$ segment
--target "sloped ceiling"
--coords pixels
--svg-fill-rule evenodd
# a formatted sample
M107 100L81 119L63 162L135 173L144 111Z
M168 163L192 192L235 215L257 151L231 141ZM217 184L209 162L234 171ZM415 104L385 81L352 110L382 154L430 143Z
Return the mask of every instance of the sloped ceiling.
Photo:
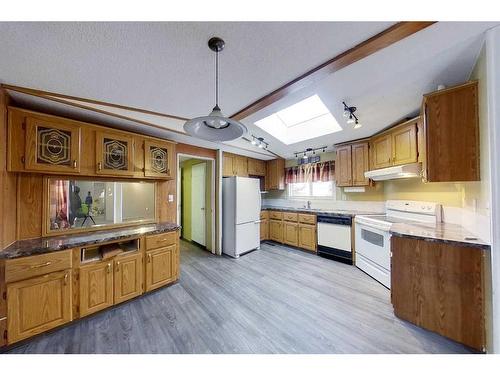
M214 34L226 40L226 47L220 58L221 80L221 106L226 114L231 114L301 74L387 28L391 22L281 22L259 23L234 22L104 23L17 23L0 23L0 47L3 52L0 62L0 82L155 111L188 118L206 114L213 107L214 56L205 43ZM418 111L422 94L434 90L438 83L450 85L467 80L480 48L484 31L496 25L492 23L444 23L440 22L332 75L321 83L290 96L243 120L253 134L262 136L269 141L271 150L282 156L288 157L304 148L327 145L331 148L334 143L366 136ZM287 146L256 128L252 122L314 93L318 93L345 129L338 133L298 144ZM273 156L267 153L255 154L256 149L243 139L222 145L201 141L185 135L161 130L174 129L182 132L182 120L136 114L137 118L159 125L152 128L142 124L18 93L13 98L21 105L55 112L211 148L239 147L231 151L265 159ZM342 100L357 106L363 128L355 132L342 121L340 104ZM117 113L123 114L123 110L112 109Z

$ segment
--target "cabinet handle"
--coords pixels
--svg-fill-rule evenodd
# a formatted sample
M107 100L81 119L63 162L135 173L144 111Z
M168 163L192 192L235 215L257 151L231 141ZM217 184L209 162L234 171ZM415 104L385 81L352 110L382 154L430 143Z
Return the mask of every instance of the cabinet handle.
M148 263L151 263L151 254L149 254L148 253L147 258Z
M73 168L76 169L77 167L77 160L73 160Z
M110 273L111 271L111 265L109 262L107 265L107 273Z
M102 170L102 162L98 162L97 166L99 171Z
M68 276L67 272L64 276L64 285L67 285Z
M116 263L116 272L120 271L119 270L120 261L119 263L119 261L117 262Z
M31 269L34 269L48 266L52 264L52 262L51 261L47 261L47 262L40 264L30 266Z

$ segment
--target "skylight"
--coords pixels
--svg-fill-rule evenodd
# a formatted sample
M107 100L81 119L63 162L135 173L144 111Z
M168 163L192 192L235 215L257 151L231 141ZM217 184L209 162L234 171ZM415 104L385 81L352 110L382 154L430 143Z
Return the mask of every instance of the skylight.
M306 140L341 131L342 129L334 117L319 97L318 95L314 95L295 104L277 112L256 122L255 125L287 145L297 143Z

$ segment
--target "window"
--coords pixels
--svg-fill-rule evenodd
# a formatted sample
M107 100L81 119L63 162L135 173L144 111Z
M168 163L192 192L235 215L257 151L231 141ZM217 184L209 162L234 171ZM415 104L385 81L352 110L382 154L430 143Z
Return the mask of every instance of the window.
M321 197L331 198L335 199L335 185L333 181L329 181L323 182L320 181L316 182L294 183L288 183L288 197L306 197L310 198Z
M255 122L255 125L287 145L337 132L343 130L318 95L314 95L260 120Z

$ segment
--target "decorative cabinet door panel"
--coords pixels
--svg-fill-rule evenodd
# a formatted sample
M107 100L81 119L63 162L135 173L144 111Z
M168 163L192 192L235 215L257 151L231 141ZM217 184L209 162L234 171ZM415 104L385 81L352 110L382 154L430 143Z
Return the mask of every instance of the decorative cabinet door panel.
M387 134L373 139L371 142L372 161L372 165L373 169L378 169L388 167L392 165L392 134Z
M113 305L113 270L112 259L108 262L100 262L93 264L82 266L80 269L80 316L82 317L104 309Z
M298 247L312 251L316 251L316 245L317 241L316 238L316 225L308 224L299 224L299 242Z
M263 241L268 239L269 237L269 221L265 219L260 221L260 240Z
M393 145L393 165L397 165L417 162L417 123L415 122L403 127L396 130L392 133L393 139L392 141Z
M144 173L146 177L172 178L171 174L173 163L174 145L171 143L164 142L145 141L144 146L145 154L144 158L145 166Z
M69 124L64 124L46 121L28 117L26 121L26 131L25 166L26 170L35 170L51 172L79 173L80 169L80 127Z
M137 252L131 255L122 256L115 259L114 264L115 277L114 278L114 303L117 304L138 296L142 294L142 264L143 254Z
M165 285L171 282L175 281L177 272L176 270L177 266L177 245L171 245L166 247L148 251L146 254L146 291L149 291Z
M346 145L337 148L336 155L336 183L338 187L347 186L352 186L352 168L351 149L351 145Z
M269 220L269 239L277 242L283 242L283 236L282 221L280 220Z
M8 324L8 343L10 344L56 327L72 320L72 270L55 272L29 279L8 284L7 289Z
M298 224L296 223L285 222L283 223L284 227L283 234L284 239L283 242L289 245L296 246L298 246Z
M133 175L134 171L133 160L133 138L125 135L109 132L104 132L96 131L96 173L106 175Z
M369 150L368 143L360 143L352 145L352 186L362 186L369 185L369 179L364 177L364 173L369 170Z

